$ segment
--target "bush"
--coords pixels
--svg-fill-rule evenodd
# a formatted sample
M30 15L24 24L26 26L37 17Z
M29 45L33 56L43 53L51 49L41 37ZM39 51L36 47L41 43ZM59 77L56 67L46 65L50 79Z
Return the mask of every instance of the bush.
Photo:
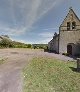
M69 54L67 53L62 53L62 55L69 56Z
M14 47L14 45L12 41L6 39L2 39L0 42L0 47L7 47L5 48L9 47L12 48L10 47Z
M29 45L28 43L27 48L31 48L32 47L30 43Z

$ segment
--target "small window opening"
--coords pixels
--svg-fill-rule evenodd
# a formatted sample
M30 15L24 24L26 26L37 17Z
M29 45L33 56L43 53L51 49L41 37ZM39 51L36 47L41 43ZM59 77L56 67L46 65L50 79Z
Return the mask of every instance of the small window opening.
M70 22L67 22L67 30L70 30Z
M76 22L72 22L72 29L75 29L76 27Z

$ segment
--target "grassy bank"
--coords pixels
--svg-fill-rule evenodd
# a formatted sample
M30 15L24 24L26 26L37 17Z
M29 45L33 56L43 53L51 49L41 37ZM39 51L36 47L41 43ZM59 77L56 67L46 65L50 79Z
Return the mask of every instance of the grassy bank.
M80 73L73 71L71 71L73 70L71 69L76 67L76 63L74 62L65 62L54 59L48 58L34 58L29 64L26 68L23 69L24 79L24 83L23 92L80 92Z

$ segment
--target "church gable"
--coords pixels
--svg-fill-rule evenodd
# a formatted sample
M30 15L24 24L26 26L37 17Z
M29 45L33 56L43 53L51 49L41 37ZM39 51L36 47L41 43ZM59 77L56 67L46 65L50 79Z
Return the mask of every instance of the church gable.
M80 20L79 19L75 13L72 8L70 8L69 12L66 17L62 23L60 27L60 30L69 30L67 31L72 30L80 29L79 26L80 28Z

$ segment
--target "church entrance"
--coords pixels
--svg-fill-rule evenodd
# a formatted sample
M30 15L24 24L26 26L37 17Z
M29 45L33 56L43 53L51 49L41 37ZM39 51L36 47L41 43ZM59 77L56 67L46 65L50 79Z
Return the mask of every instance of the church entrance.
M70 55L72 55L72 45L67 45L67 53Z

